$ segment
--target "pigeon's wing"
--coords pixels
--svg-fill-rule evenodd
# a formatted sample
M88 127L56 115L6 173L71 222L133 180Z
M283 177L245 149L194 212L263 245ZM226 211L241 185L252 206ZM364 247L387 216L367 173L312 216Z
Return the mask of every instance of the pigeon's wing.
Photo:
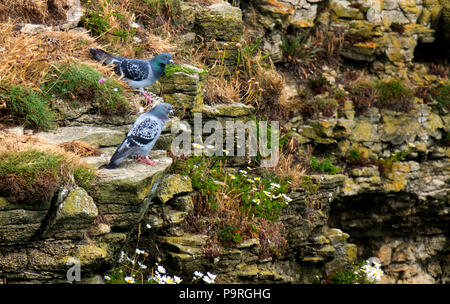
M119 159L122 159L134 153L131 153L149 144L157 139L162 130L162 124L153 116L146 116L142 116L138 118L122 143L111 158L110 163L112 163Z
M152 72L148 61L139 59L126 59L121 61L119 66L120 73L126 78L130 80L137 81L141 81L150 77Z

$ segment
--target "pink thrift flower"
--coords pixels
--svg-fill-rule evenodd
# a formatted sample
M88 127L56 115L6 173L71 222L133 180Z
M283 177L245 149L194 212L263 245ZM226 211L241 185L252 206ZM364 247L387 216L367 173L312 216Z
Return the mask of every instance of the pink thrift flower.
M101 78L98 82L100 84L101 84L107 80L105 78Z

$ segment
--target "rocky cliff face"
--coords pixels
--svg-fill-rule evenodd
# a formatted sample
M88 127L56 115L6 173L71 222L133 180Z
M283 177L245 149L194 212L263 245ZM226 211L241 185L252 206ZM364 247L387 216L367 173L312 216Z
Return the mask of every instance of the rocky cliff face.
M155 168L125 160L121 168L114 170L98 170L98 179L87 187L61 188L51 200L31 205L10 202L0 194L0 277L9 282L67 282L66 273L75 258L81 261L82 282L101 282L104 273L114 267L123 248L130 247L139 225L150 227L140 239L154 259L187 279L195 270L215 272L220 283L311 283L326 279L329 274L360 259L379 257L385 274L382 283L448 283L450 274L449 227L450 168L448 138L450 130L450 113L417 97L410 112L400 112L372 107L362 114L358 113L353 100L346 100L339 111L326 118L292 117L286 125L288 129L302 130L293 135L302 150L311 145L325 155L330 155L342 161L343 166L338 175L311 174L309 187L291 189L289 206L281 210L278 222L284 229L286 252L282 258L261 257L263 243L256 237L246 239L212 257L205 250L208 235L186 231L184 224L194 212L194 191L190 177L167 172L173 161L167 155L174 135L170 132L172 125L166 127L152 154L160 162ZM326 29L330 35L338 30L353 38L343 41L342 56L353 61L369 63L372 71L386 75L405 75L413 65L414 51L418 43L432 43L437 35L449 36L450 8L446 0L386 0L382 1L308 0L253 1L242 4L242 10L223 1L205 8L193 3L183 3L182 10L185 22L194 35L202 36L206 45L223 51L224 65L232 70L239 58L235 44L243 41L246 23L261 39L261 48L270 54L274 63L283 61L282 34L293 31L305 31L315 25ZM238 103L211 105L203 105L204 85L209 72L192 68L190 72L177 72L159 82L152 90L162 92L163 101L171 103L189 124L193 125L194 114L201 113L206 120L231 121L249 121L256 112L252 106ZM99 148L103 155L84 158L87 162L97 167L106 162L116 146L120 144L136 116L102 122L99 117L88 112L75 113L70 109L60 108L65 126L51 132L41 132L34 135L55 144L79 140L87 142ZM236 157L231 164L235 168L246 166L246 159ZM212 52L206 61L213 65L220 54ZM351 154L358 152L356 161L346 162ZM328 72L333 80L339 71Z

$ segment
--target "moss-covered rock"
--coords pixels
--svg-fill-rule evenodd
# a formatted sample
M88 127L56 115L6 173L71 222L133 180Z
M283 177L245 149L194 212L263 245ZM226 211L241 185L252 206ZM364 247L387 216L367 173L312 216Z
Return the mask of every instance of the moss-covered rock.
M157 193L157 197L164 203L168 202L171 199L175 196L179 194L192 192L193 190L191 181L189 177L176 174L171 174L165 176L161 182L158 189Z
M202 36L208 41L216 40L221 41L240 42L243 31L242 11L237 7L233 6L227 2L220 2L202 9L196 14L195 30L197 34Z

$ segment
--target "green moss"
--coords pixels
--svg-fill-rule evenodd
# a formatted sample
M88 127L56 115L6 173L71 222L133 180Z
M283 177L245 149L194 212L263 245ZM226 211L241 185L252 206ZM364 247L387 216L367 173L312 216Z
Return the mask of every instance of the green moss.
M7 105L4 122L23 125L25 128L29 128L41 130L47 130L54 127L54 114L50 109L48 100L41 94L30 89L19 86L14 86L7 89L5 93L0 93L0 100L5 100Z
M165 69L165 77L171 77L174 73L178 72L182 72L188 74L194 74L199 73L198 70L193 68L190 68L185 66L174 64L172 65L167 65ZM201 74L206 72L205 70L201 72L200 73Z
M80 103L92 103L99 113L105 115L124 115L128 113L130 105L124 95L124 91L122 85L118 82L114 80L108 79L101 83L98 82L103 77L96 69L86 65L72 62L70 63L57 65L50 71L42 89L47 94L51 97L60 98L69 102L76 106Z
M40 175L52 174L56 178L58 174L58 170L63 162L63 156L58 154L51 154L34 150L33 150L16 153L17 152L9 152L2 154L0 165L0 179L2 179L9 175L13 175L22 179L27 183L31 182Z
M74 179L77 185L84 188L88 187L95 179L96 178L95 171L91 168L81 166L76 168L75 168L73 172Z
M64 155L56 153L45 152L34 150L29 150L20 152L5 152L0 155L0 193L8 198L8 200L15 202L35 202L44 201L50 199L61 185L73 184L73 180L80 186L84 186L94 179L95 175L94 171L82 165L78 165L74 166Z

